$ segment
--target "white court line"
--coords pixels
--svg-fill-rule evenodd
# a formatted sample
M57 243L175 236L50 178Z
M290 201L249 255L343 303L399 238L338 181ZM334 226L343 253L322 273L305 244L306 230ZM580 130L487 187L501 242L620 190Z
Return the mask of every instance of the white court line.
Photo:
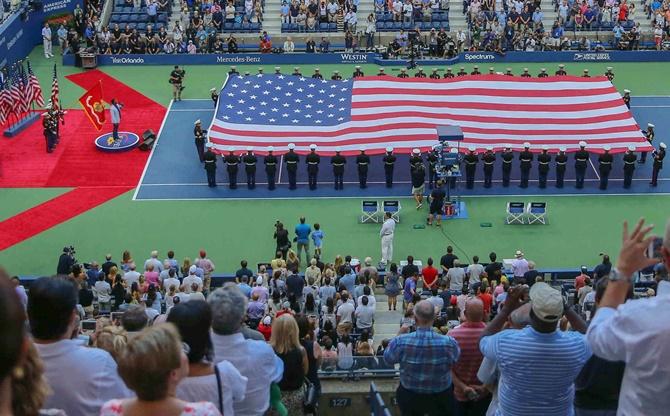
M203 109L198 108L196 109L173 109L170 111L175 112L198 112L209 111L214 112L215 109L211 108Z
M631 108L670 108L670 105L631 105Z
M145 176L154 153L158 145L159 139L160 137L172 107L174 100L171 100L163 119L153 146L144 168L138 184L133 195L132 201L136 200L136 198Z

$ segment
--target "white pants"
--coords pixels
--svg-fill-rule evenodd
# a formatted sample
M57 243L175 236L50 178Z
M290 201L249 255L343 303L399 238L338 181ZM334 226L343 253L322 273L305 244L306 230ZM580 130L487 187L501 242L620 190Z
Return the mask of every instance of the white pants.
M43 39L44 53L46 57L48 57L52 55L52 44L51 40L49 40Z
M390 235L385 235L381 237L381 254L382 258L381 261L386 264L391 262L393 254L393 234L388 234Z

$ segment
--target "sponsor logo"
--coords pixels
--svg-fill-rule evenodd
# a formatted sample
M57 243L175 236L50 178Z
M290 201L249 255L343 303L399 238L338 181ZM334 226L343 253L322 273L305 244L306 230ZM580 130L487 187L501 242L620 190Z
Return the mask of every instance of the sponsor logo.
M368 55L366 54L341 53L340 56L342 63L364 63L368 61Z
M573 59L575 61L610 61L611 57L609 53L603 52L601 53L575 53Z
M44 1L43 8L43 12L46 13L63 9L68 8L68 7L72 1L73 0L55 0L57 1L45 2Z
M144 58L140 57L133 58L127 57L120 57L122 58L115 57L111 57L111 60L112 64L144 64Z
M216 63L221 63L225 64L234 63L261 63L261 57L259 56L216 56Z
M496 58L494 54L480 53L466 53L463 58L467 61L495 61Z
M17 42L23 35L23 29L21 29L14 35L15 36L8 41L7 42L7 50L10 50Z

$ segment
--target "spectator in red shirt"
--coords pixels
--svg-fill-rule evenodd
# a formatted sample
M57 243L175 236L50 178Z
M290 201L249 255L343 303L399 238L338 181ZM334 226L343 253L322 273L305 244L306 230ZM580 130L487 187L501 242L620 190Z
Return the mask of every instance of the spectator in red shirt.
M268 38L270 37L262 36L260 38L260 52L263 53L271 53L272 51L272 45L271 40Z
M257 329L264 337L266 341L269 341L271 336L272 328L272 319L269 315L264 317L260 324L258 325Z
M427 262L427 266L423 268L422 273L423 289L429 291L436 287L437 287L437 283L438 271L433 265L433 259L428 257Z
M488 285L483 284L478 287L478 292L477 297L481 300L483 304L484 314L485 315L484 320L488 320L489 315L490 316L493 298L491 294L488 291Z
M479 339L486 325L483 321L484 315L484 304L480 299L472 298L466 302L464 314L466 321L449 332L449 335L456 339L461 350L461 355L452 369L452 375L454 387L455 406L457 410L456 414L467 415L476 415L485 414L491 400L491 396L487 389L477 378L477 373L483 359L479 346Z
M589 277L587 273L587 267L582 265L581 270L581 274L576 277L574 283L575 289L578 294L579 290L579 289L585 286L585 281L587 277Z

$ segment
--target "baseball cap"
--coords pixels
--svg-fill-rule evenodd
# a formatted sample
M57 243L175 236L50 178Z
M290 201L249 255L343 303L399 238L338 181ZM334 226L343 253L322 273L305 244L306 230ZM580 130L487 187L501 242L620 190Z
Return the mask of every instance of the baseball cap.
M262 321L264 325L270 325L271 323L271 317L269 316L265 316Z
M197 269L196 265L191 265L189 269L189 273L191 274L195 274L197 270Z
M563 298L560 292L544 282L536 282L531 288L529 293L532 311L541 321L548 322L557 322L561 317L563 313Z

